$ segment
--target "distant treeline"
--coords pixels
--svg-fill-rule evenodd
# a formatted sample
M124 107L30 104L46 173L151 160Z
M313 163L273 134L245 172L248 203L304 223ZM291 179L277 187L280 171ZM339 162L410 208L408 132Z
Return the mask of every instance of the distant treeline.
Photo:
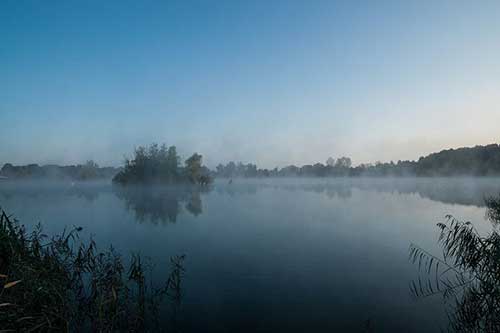
M114 182L123 184L142 183L185 183L206 184L211 182L214 177L224 178L289 177L354 177L365 176L374 177L393 176L397 177L404 176L500 176L500 146L496 144L468 148L448 149L419 158L418 161L401 161L384 163L364 164L353 166L350 157L328 158L325 163L318 163L300 166L291 165L282 168L266 169L258 168L256 164L247 164L230 162L225 165L219 164L214 171L202 165L202 156L196 153L184 161L183 166L175 146L170 146L153 144L148 147L140 147L135 150L132 158L125 160L124 168L115 168L111 167L101 168L91 160L82 165L70 166L47 165L41 166L34 164L23 166L14 166L8 163L4 165L0 172L0 176L15 179L30 178L39 179L43 178L85 180L113 178Z
M135 149L133 158L125 160L124 168L113 178L113 182L124 185L131 184L155 184L160 183L164 184L187 183L193 184L206 185L212 182L209 169L202 165L202 155L195 153L184 161L184 166L181 166L181 159L178 154L175 146L168 147L164 144L160 147L156 144L152 144L147 148L142 146Z
M422 157L417 161L401 161L385 163L377 162L373 164L363 164L353 167L350 158L346 157L335 159L331 157L327 159L326 163L321 163L299 166L292 165L281 168L267 169L260 169L254 164L247 164L230 162L225 165L219 164L214 172L214 176L226 178L245 177L343 177L370 176L376 177L385 176L500 176L500 147L497 143L484 146L478 146L471 148L462 148L445 150Z
M99 167L94 161L87 161L85 164L81 165L57 166L59 165L46 165L40 166L37 164L32 164L21 166L15 166L7 162L2 168L0 172L0 176L1 176L11 179L59 179L84 180L111 179L121 169L112 167Z

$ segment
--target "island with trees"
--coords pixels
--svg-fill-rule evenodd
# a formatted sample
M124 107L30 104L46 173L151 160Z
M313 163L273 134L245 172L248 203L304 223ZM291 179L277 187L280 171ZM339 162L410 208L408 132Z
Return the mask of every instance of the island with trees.
M168 147L164 144L160 147L156 144L151 144L148 148L141 146L135 149L133 158L125 160L125 164L123 168L113 179L113 183L124 185L133 184L186 184L207 185L211 183L212 179L209 169L202 165L202 155L195 153L184 161L184 166L181 166L181 159L178 154L175 146Z

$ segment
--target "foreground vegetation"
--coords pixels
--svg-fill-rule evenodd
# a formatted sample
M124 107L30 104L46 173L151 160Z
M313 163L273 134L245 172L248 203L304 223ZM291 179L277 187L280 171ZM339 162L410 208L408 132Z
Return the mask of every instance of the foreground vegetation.
M209 169L202 165L202 156L196 153L184 161L186 166L180 167L180 159L175 146L167 147L165 144L160 147L156 144L151 144L149 148L139 147L134 151L134 155L132 159L126 159L124 167L113 179L113 182L124 185L129 184L145 184L160 183L164 184L187 183L201 185L207 185L212 182Z
M183 264L184 256L171 257L171 271L165 283L156 289L152 280L152 265L146 263L139 255L133 255L129 265L125 264L120 255L111 248L106 251L99 251L92 239L87 243L79 241L78 234L81 229L77 228L50 238L44 235L40 226L30 233L16 221L1 210L0 218L0 329L8 331L96 331L102 332L121 331L159 331L166 326L159 321L165 317L164 308L173 307L172 314L181 302L181 279L184 271Z
M450 320L450 330L458 332L500 332L500 233L498 229L500 222L500 197L486 199L487 212L486 217L493 225L492 232L483 237L470 222L462 222L448 215L446 223L439 223L440 234L439 242L443 250L443 258L437 257L415 245L410 245L410 259L419 266L420 275L417 281L413 281L410 288L413 295L420 297L425 297L437 294L442 294L447 302L452 305L448 315ZM426 278L421 278L423 273Z

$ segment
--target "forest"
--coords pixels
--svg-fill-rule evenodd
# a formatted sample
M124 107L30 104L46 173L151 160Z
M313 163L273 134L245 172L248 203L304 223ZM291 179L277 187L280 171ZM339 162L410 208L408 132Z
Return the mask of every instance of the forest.
M340 177L354 177L363 176L376 177L391 176L395 177L410 176L500 176L500 147L497 143L484 146L477 146L469 148L448 149L422 157L416 161L378 162L371 164L361 164L353 167L350 157L341 157L337 159L330 157L323 163L318 163L299 166L291 165L278 169L260 169L254 164L247 164L230 162L225 165L219 164L214 172L215 177L231 178L240 177Z

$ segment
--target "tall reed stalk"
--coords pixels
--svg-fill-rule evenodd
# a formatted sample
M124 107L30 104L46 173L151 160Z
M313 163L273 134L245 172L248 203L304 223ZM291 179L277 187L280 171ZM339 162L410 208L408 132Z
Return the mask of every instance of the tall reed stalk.
M51 237L43 234L41 224L37 225L32 232L28 232L24 226L0 209L0 329L8 331L93 331L100 332L123 331L161 331L167 328L161 320L165 310L176 314L181 300L181 283L184 272L184 256L175 256L170 259L171 265L170 274L158 288L153 279L153 266L136 253L132 257L129 264L125 264L121 256L111 247L105 251L100 251L92 239L86 242L79 239L80 228L76 228Z

